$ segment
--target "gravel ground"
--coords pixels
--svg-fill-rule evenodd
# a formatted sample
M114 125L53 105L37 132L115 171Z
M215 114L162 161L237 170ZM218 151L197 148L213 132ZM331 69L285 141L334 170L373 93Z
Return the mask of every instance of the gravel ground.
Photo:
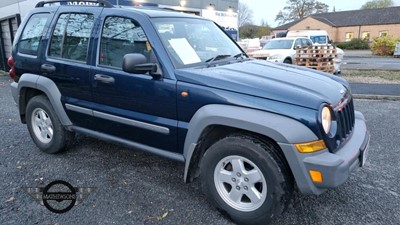
M210 206L200 191L198 182L183 184L183 165L175 162L82 136L78 136L77 141L64 154L50 155L40 152L31 141L25 125L20 123L9 89L9 79L0 76L0 181L0 224L166 224L214 224L219 225L231 223ZM356 170L347 182L337 189L330 190L319 196L309 196L295 193L292 203L288 210L273 223L278 225L289 224L361 224L380 224L384 225L399 224L400 218L400 188L398 184L400 177L400 140L399 102L369 101L356 101L356 108L365 114L372 137L368 162L366 167ZM81 204L64 214L54 214L34 201L22 188L27 187L42 187L56 179L65 180L75 186L97 188Z

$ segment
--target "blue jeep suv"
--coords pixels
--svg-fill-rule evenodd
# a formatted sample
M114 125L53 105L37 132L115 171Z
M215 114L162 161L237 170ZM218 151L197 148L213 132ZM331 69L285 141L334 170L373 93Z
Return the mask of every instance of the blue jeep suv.
M354 169L364 165L367 154L369 135L363 115L354 110L353 100L349 85L345 80L332 75L292 65L276 64L249 58L231 38L214 22L196 16L168 11L132 8L116 8L104 0L90 1L93 6L71 6L54 1L40 2L25 18L16 35L12 55L9 59L12 95L18 105L21 121L26 124L32 139L39 149L48 153L57 153L67 148L75 133L79 133L166 157L184 163L184 181L189 182L196 178L200 178L204 193L215 206L238 224L261 224L268 223L288 206L295 186L304 194L320 194L345 182Z

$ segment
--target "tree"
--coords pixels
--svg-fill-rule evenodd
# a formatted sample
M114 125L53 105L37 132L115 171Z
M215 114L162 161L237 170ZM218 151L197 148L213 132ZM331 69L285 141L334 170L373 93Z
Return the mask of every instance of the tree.
M269 25L267 21L268 20L262 19L261 18L260 26L265 27L269 27Z
M260 26L249 24L245 24L247 25L243 25L240 29L240 37L241 39L252 38L261 38L262 36L269 35L271 32L271 28L268 26Z
M373 0L369 1L362 6L361 9L368 9L381 8L385 8L394 6L394 2L391 0Z
M239 27L241 27L246 24L252 24L253 15L253 11L249 8L247 4L240 2L239 3L238 13Z
M287 0L286 5L277 15L274 21L278 21L280 25L297 20L302 19L310 15L318 13L325 13L329 11L329 7L327 4L314 0Z

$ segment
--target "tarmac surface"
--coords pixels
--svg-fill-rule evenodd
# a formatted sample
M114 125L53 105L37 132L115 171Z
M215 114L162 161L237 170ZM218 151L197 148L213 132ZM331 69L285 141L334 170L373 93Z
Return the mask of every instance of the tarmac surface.
M388 57L372 55L371 50L345 50L345 54L342 62L341 69L343 70L347 69L368 70L374 70L378 69L385 70L399 70L400 73L400 58Z
M350 86L353 94L362 95L371 95L390 96L400 96L400 84L377 84L357 83L350 83Z
M342 70L349 69L360 69L362 70L367 69L380 70L378 69L391 70L399 70L400 74L400 58L386 57L372 55L371 50L345 50L345 54L341 68ZM381 84L359 83L350 83L352 93L359 97L364 95L364 97L383 96L392 96L400 96L400 84Z

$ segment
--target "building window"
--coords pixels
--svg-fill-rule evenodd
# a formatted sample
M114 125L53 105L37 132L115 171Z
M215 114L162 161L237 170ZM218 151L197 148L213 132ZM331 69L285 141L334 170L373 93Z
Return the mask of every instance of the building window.
M362 39L365 41L370 41L370 32L363 32L362 35Z
M346 41L351 41L354 37L354 33L352 32L347 32L345 36L345 41L348 42Z
M389 36L388 35L388 31L380 31L379 33L379 37Z

